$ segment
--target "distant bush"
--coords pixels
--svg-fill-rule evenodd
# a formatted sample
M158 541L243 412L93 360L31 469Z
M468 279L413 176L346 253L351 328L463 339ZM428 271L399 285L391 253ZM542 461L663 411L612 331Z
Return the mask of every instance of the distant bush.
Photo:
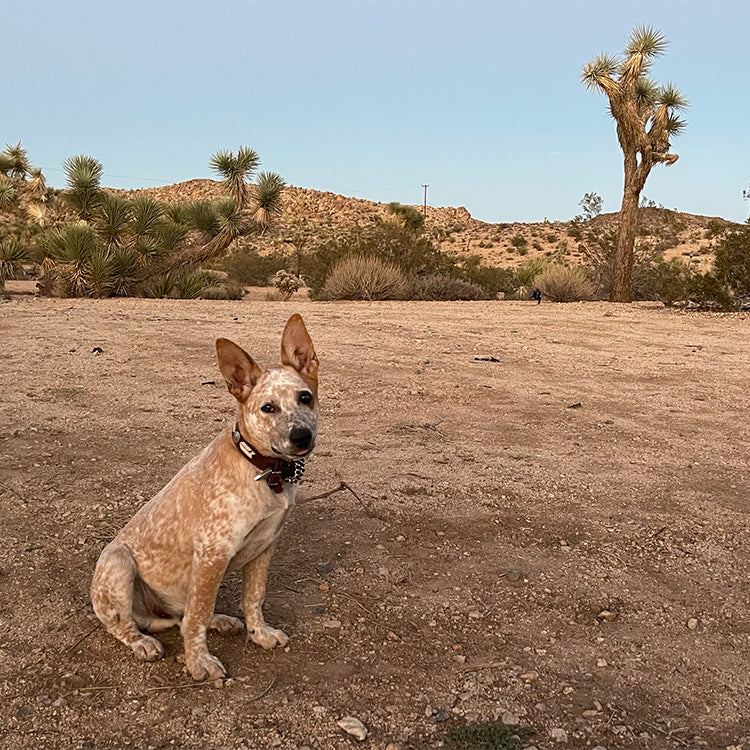
M515 234L510 240L510 244L517 249L526 248L528 243L526 238L520 234Z
M287 300L303 286L304 282L302 278L289 272L284 269L280 269L274 276L272 280L272 284L284 300Z
M216 267L227 272L230 276L241 284L251 286L266 286L277 271L289 265L290 259L289 254L277 251L261 254L251 246L238 249L216 263Z
M376 257L363 255L352 255L343 259L335 266L325 282L324 296L329 299L369 300L403 299L407 295L408 285L406 277L398 266Z
M583 269L579 267L569 267L561 265L552 265L547 268L534 279L534 283L541 291L545 298L558 302L573 302L591 299L594 294L594 287Z
M431 275L427 276L413 277L410 281L408 297L415 300L443 301L464 300L479 300L488 299L489 295L481 286L461 279L445 276Z
M238 285L229 285L225 286L212 286L208 287L202 292L201 296L203 299L216 300L240 300L244 295L244 291L242 287Z
M547 268L548 263L545 259L537 257L528 259L520 266L515 270L515 283L516 287L531 287L537 277Z
M557 233L551 232L547 234L546 233L545 238L548 243L552 243L556 241L557 237Z

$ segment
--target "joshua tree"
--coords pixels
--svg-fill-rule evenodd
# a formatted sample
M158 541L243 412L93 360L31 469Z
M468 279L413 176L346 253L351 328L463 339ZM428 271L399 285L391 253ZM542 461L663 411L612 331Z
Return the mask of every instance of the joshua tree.
M624 57L601 54L584 66L582 76L584 87L604 93L608 97L610 113L616 122L618 140L624 156L624 184L613 283L609 300L617 302L629 302L631 297L631 276L639 197L651 170L657 163L672 164L679 158L677 154L669 153L670 138L679 134L687 124L674 113L687 107L687 101L675 86L670 83L660 86L647 75L654 60L663 54L668 42L660 32L649 27L640 26L633 31L624 51Z

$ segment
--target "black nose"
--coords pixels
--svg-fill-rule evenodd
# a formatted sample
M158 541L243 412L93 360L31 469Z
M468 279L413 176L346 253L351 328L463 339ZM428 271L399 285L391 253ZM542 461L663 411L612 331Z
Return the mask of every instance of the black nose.
M313 433L308 427L302 426L296 426L290 432L289 439L294 446L301 448L306 448L311 445L313 438Z

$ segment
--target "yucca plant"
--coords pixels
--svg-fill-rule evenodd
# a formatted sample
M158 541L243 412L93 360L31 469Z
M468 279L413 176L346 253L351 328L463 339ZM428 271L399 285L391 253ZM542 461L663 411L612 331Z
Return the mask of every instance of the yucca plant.
M90 291L91 269L92 258L99 256L101 249L99 238L91 226L83 222L73 223L53 230L43 239L43 245L47 258L55 264L51 269L63 296L88 296Z
M0 175L9 176L14 164L13 158L5 151L0 151Z
M140 195L135 197L131 202L133 219L131 229L134 237L152 236L157 232L162 223L165 214L163 205L149 196Z
M145 297L161 299L170 297L174 286L174 281L171 273L167 273L153 277L143 290Z
M131 248L125 247L120 247L115 249L111 253L111 270L110 293L114 296L130 296L134 294L136 290L137 272L140 266L138 254Z
M32 168L29 173L28 194L30 199L39 203L46 202L47 198L47 186L45 178L41 168Z
M66 158L63 163L68 189L64 194L64 198L82 220L89 222L93 220L95 212L102 203L103 197L100 187L100 182L103 172L102 165L95 158L83 155Z
M100 206L94 219L94 225L97 231L108 246L112 248L122 247L127 241L126 233L130 222L133 216L133 206L126 198L104 194Z
M4 175L0 175L0 208L9 208L15 204L17 199L17 190L12 179Z
M201 297L204 291L215 283L215 276L203 270L193 270L182 274L177 278L174 287L178 298L183 299L196 299Z
M658 30L640 25L631 34L622 57L601 54L585 65L582 74L582 82L585 87L605 94L608 98L610 113L616 123L617 136L624 158L624 186L615 264L615 273L610 300L618 302L628 302L631 298L631 279L639 197L652 168L659 163L670 165L677 161L679 155L669 152L671 139L683 131L687 124L675 114L686 108L689 104L676 87L670 83L661 86L648 76L654 60L663 54L667 46L667 40Z
M211 169L222 177L225 190L232 199L237 209L242 210L246 206L249 195L249 186L248 181L254 174L260 164L259 155L254 150L247 147L241 146L236 153L226 150L220 150L211 157L209 163Z
M13 239L0 242L0 291L4 287L6 280L13 279L21 272L23 263L29 259L29 255L24 245L18 241Z
M282 193L286 183L277 173L267 172L261 172L258 177L253 196L254 202L253 219L263 233L268 229L272 222L273 218L281 212L281 203Z
M0 164L0 171L5 171L9 176L24 179L28 174L30 170L30 165L27 152L22 146L20 140L16 145L12 146L8 143L4 152L5 159ZM1 169L3 164L6 165L6 170Z
M86 271L85 282L86 286L85 293L86 296L100 297L106 297L110 295L114 281L114 271L113 252L105 248L101 247L92 252L86 263Z

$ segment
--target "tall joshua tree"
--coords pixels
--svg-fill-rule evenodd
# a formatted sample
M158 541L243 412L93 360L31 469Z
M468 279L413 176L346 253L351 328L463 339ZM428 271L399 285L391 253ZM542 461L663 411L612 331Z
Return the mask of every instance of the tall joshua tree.
M684 130L686 123L674 113L687 107L687 101L676 87L670 83L660 86L648 74L654 60L663 54L667 46L667 40L658 30L640 25L631 34L622 57L602 53L583 67L582 82L586 88L603 92L608 98L610 112L616 123L617 135L624 159L624 185L614 266L614 275L610 298L613 302L629 302L631 298L631 280L639 198L652 168L657 164L672 165L678 158L677 154L669 153L670 139Z

